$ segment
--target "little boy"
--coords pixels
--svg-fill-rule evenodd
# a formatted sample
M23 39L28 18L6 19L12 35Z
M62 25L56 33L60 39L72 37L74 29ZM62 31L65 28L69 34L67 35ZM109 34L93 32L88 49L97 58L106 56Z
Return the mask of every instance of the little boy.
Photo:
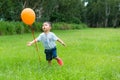
M52 58L53 59L55 59L61 67L63 64L63 63L62 59L57 56L56 45L55 41L56 41L60 42L64 47L65 45L65 43L52 32L50 32L50 31L52 27L52 26L51 22L44 22L42 28L42 29L44 32L39 35L36 39L28 43L27 45L30 46L34 43L39 41L42 42L43 45L45 49L45 51L44 51L46 55L46 60L47 60L49 65L51 65Z

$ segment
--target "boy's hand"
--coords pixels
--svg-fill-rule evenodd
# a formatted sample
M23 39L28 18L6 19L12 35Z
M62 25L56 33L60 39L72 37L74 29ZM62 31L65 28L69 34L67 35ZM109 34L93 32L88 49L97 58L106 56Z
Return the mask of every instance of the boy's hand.
M27 43L27 46L30 46L34 43L38 41L36 39L32 41Z
M28 42L27 45L27 46L31 46L32 44L32 42Z
M65 47L66 47L66 44L64 43L61 44Z

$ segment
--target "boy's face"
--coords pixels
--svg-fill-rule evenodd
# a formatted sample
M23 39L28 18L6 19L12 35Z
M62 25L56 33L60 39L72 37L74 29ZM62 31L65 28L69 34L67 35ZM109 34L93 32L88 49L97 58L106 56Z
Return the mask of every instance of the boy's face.
M42 30L45 32L50 31L51 27L50 24L49 24L45 22L44 24L43 22Z

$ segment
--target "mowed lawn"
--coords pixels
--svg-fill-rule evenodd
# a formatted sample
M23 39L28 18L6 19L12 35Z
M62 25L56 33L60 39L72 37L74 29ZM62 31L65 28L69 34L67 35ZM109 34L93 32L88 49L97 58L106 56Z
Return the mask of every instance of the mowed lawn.
M92 29L72 30L53 30L53 32L65 42L67 46L65 47L61 45L61 44L57 42L57 47L58 55L62 58L64 62L64 66L60 67L54 59L51 66L48 66L46 59L45 61L45 56L43 47L41 43L38 43L39 50L37 53L35 46L36 45L34 45L30 47L26 46L27 42L31 41L33 38L31 33L28 34L16 35L0 36L0 80L120 80L120 29L105 29L99 28L101 29ZM36 38L39 34L40 33L35 33ZM40 61L39 63L38 54L40 55Z

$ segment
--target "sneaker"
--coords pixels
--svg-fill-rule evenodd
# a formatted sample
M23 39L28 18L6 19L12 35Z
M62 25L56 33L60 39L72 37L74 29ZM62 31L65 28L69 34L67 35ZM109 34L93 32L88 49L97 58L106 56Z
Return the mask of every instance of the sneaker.
M57 61L60 66L64 65L63 64L63 63L62 59L58 58Z

